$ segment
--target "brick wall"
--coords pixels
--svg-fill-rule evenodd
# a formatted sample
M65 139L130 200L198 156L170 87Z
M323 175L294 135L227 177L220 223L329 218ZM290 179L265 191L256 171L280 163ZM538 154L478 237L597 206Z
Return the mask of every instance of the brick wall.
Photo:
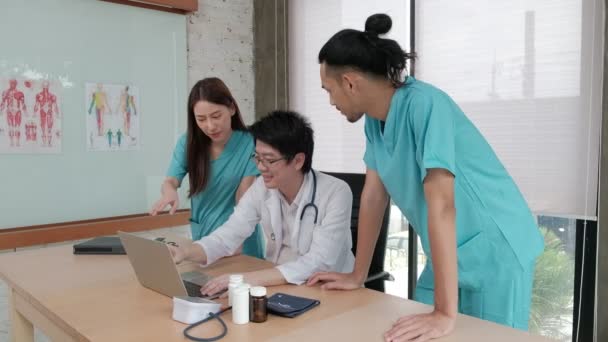
M253 61L253 0L199 0L199 11L189 15L187 19L188 41L188 91L197 80L215 75L225 81L239 105L246 124L252 123L254 119L254 84Z

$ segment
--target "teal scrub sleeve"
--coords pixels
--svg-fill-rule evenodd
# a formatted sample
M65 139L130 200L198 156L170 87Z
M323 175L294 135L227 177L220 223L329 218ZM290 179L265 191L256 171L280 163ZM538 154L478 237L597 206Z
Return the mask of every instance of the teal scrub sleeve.
M455 143L454 120L454 112L452 106L449 101L439 94L432 95L420 92L415 95L412 101L410 109L411 113L410 118L416 145L416 158L420 172L420 182L424 181L428 169L437 168L446 169L456 177L455 162Z
M184 177L187 173L186 147L186 136L184 133L178 140L174 149L170 164L170 165L167 171L166 176L175 178L181 183Z
M375 156L373 148L374 148L373 144L373 140L374 132L373 134L374 124L375 124L374 120L370 118L366 114L365 121L364 130L366 138L366 148L363 159L365 164L367 168L373 170L377 170Z
M250 157L247 163L246 169L244 173L244 177L249 176L258 176L260 173L255 164L251 159Z

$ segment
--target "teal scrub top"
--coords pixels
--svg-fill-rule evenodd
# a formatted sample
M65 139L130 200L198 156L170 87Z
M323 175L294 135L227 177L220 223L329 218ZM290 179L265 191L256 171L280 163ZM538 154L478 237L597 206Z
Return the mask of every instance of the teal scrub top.
M532 213L518 188L483 136L448 95L431 85L408 77L405 85L397 89L392 98L389 111L385 123L365 115L366 149L364 159L367 167L377 172L390 196L420 236L423 249L429 259L425 270L419 280L419 285L433 287L433 279L427 217L427 205L424 194L423 181L429 168L446 169L454 175L454 186L459 283L461 287L481 288L485 277L490 277L495 267L513 267L518 271L530 269L543 247L543 240Z
M259 172L251 157L255 149L253 138L248 132L235 130L217 159L211 161L211 174L205 189L191 198L191 227L193 240L198 240L210 234L216 229L226 222L234 210L236 204L235 193L242 179L248 176L258 176ZM175 177L181 183L187 172L186 133L179 138L174 150L171 162L166 176ZM264 257L263 237L259 225L252 235L244 241L243 250L244 254L260 258Z

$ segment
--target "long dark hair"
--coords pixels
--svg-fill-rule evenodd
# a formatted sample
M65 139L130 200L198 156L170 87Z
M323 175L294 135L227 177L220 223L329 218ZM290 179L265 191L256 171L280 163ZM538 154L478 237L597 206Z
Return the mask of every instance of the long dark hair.
M396 41L378 36L388 33L392 26L392 19L387 14L375 14L367 18L365 25L365 32L352 29L343 29L331 37L324 45L320 51L318 57L319 62L334 67L349 67L387 79L392 83L395 88L404 84L402 74L406 67L406 60L415 58L415 54L405 52Z
M189 176L189 197L194 196L204 190L208 182L210 173L210 152L211 140L198 126L195 118L194 107L200 101L205 101L235 109L235 114L231 118L231 126L232 130L246 130L239 108L230 91L223 81L215 77L211 77L200 80L196 83L191 90L188 100L187 149L187 168Z

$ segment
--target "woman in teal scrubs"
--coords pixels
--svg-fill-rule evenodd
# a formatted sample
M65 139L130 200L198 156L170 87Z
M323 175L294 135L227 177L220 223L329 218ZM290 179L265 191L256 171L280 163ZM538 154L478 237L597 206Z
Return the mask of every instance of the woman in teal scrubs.
M224 82L217 78L206 78L196 83L190 93L188 101L188 122L187 133L181 136L176 145L166 178L162 185L160 198L151 209L151 215L155 215L169 205L171 214L175 213L179 205L177 190L186 174L189 174L189 196L191 200L191 228L193 240L198 240L212 232L229 218L236 203L254 181L259 172L251 159L254 149L254 144L251 135L247 133L237 104ZM259 226L253 235L244 242L242 252L247 255L263 258L263 241Z
M382 214L390 196L420 236L428 261L417 283L414 299L435 306L431 313L406 316L397 320L384 336L387 341L424 341L449 334L453 330L457 312L470 315L527 331L535 261L543 248L543 241L532 214L516 185L483 136L448 95L433 86L408 76L404 82L401 76L411 55L404 52L395 41L378 37L391 29L391 19L386 14L376 14L367 19L365 31L346 29L335 34L320 50L319 59L322 85L329 93L331 103L352 123L365 116L366 151L363 159L368 169L361 201L356 266L352 274L321 273L312 277L308 283L324 282L324 287L330 289L352 289L361 287L366 277L382 219Z

